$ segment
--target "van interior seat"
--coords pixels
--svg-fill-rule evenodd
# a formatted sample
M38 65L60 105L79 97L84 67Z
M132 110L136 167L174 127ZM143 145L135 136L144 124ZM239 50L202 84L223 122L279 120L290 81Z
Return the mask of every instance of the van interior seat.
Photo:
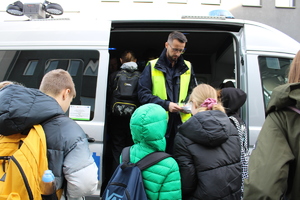
M263 79L263 82L264 88L268 90L269 91L273 91L274 88L280 85L284 84L284 82L281 77L275 76L271 77L268 77Z

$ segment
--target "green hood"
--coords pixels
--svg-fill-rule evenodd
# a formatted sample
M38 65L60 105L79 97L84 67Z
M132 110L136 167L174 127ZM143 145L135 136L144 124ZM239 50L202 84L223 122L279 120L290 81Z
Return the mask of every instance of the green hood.
M145 148L150 149L156 151L165 151L166 146L165 135L167 127L167 114L165 110L160 106L156 104L150 103L139 107L133 114L130 121L130 127L133 141L135 145L139 145L141 148Z
M290 84L287 84L281 85L275 88L272 93L271 98L267 107L267 111L266 114L268 114L274 111L283 109L284 108L288 106L295 106L298 108L300 108L300 83L294 83Z

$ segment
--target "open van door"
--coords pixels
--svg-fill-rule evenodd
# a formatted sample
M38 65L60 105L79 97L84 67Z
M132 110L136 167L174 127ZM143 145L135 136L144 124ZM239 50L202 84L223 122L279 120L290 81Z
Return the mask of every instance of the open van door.
M291 38L279 31L268 26L259 23L249 22L246 21L244 30L242 48L241 56L244 61L244 75L242 87L248 93L247 104L247 108L249 117L247 122L249 126L249 138L250 150L255 143L262 126L265 119L265 110L274 88L287 82L287 75L290 64L295 55L300 48L300 44Z
M187 19L185 20L113 20L111 27L109 47L111 57L115 57L120 58L121 54L126 50L130 50L134 52L137 59L137 63L140 71L142 71L149 60L159 57L161 53L164 49L169 35L172 31L179 31L186 35L188 41L186 45L186 49L183 55L184 59L191 62L198 83L207 83L218 89L226 80L230 80L236 84L236 87L240 87L240 79L239 70L241 65L239 60L240 36L244 23L230 23L223 20L193 20ZM105 167L107 170L104 174L108 175L113 172L109 172L110 160L106 158ZM115 126L117 122L109 122ZM114 134L108 131L107 134Z

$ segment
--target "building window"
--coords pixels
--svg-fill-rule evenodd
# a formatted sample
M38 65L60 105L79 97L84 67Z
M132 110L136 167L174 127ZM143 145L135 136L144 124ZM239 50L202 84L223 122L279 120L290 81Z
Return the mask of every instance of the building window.
M221 0L202 0L202 4L207 4L216 5L220 5L221 4Z
M278 7L295 7L295 0L275 0L275 6Z
M243 6L261 6L261 0L243 0L242 3Z
M168 3L173 3L182 4L186 4L187 2L187 0L168 0Z
M132 2L137 3L153 3L153 1L151 0L135 0Z

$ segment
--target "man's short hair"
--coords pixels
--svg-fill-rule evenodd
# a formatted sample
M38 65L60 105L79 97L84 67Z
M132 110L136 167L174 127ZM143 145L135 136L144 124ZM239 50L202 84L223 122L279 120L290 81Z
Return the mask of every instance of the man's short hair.
M49 95L57 96L62 90L66 89L70 89L70 95L73 95L73 98L75 98L76 94L75 86L72 78L70 74L66 71L62 69L56 69L51 71L50 71L44 75L44 76L41 82L40 87L39 89L44 93Z
M171 43L172 43L174 39L176 39L180 42L183 43L187 43L188 40L187 40L186 36L182 33L178 31L173 31L173 32L169 34L168 38L168 42Z

